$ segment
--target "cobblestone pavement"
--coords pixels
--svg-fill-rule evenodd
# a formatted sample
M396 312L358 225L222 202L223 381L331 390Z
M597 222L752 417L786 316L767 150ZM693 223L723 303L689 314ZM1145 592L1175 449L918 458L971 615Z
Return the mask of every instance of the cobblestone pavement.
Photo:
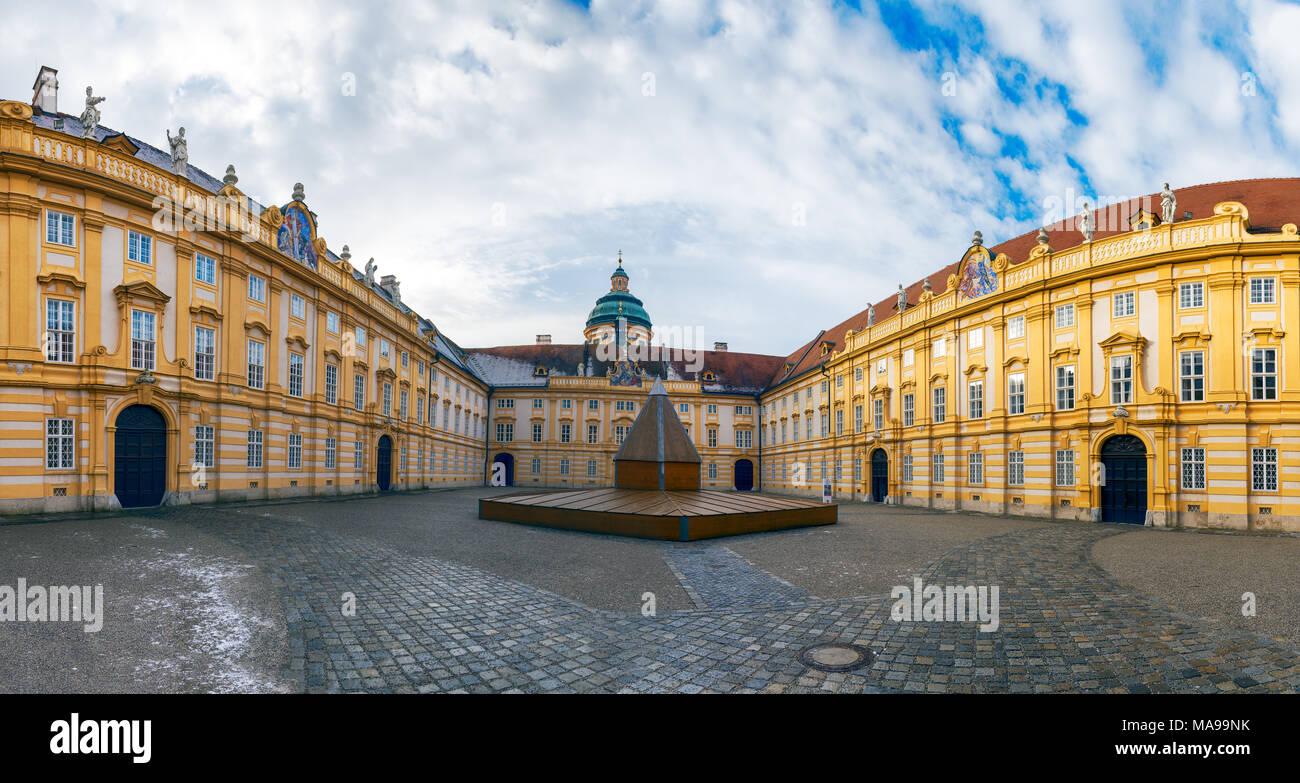
M663 557L698 609L663 611L649 618L636 611L595 610L571 599L461 563L410 554L372 539L314 527L288 506L220 507L186 511L201 530L224 539L267 571L284 604L290 650L287 679L303 691L442 692L720 691L725 692L831 691L836 692L1199 692L1300 690L1300 649L1261 635L1229 631L1151 600L1119 584L1088 559L1092 543L1131 527L1062 522L1029 527L959 545L918 572L927 585L999 585L1000 629L982 634L972 622L894 622L888 595L823 600L764 572L729 550L725 541L663 545ZM833 642L862 644L878 654L872 666L849 672L820 672L801 664L798 653L808 645ZM353 615L343 611L348 592L357 598ZM465 525L482 524L466 515Z

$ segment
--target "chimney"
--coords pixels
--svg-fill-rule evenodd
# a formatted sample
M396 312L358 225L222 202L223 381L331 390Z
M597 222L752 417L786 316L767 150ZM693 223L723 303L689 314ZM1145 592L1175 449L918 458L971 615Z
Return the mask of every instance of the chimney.
M392 299L395 304L400 304L400 284L395 275L384 275L380 281L380 287L389 293Z
M536 345L548 345L552 343L552 336L549 334L537 334L536 337Z
M57 70L46 66L42 66L33 85L34 92L32 102L33 108L46 113L57 114L57 91L58 87Z
M727 352L728 348L728 344L725 342L715 342L713 350L716 352Z

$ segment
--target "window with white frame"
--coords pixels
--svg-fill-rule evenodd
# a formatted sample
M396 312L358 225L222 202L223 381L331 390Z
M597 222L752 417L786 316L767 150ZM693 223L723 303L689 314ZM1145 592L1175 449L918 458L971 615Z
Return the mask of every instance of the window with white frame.
M588 444L598 444L598 425L594 424L589 424L587 427L587 440Z
M902 360L902 367L912 367L914 364L914 349L908 348L903 351Z
M905 393L902 398L903 425L907 427L913 426L915 418L915 406L913 393Z
M977 381L969 384L969 418L975 419L982 418L984 414L983 401L983 381Z
M305 318L305 299L301 296L295 293L291 293L290 298L290 317L301 320Z
M1063 487L1075 486L1075 455L1073 449L1057 449L1056 454L1056 486Z
M288 359L288 392L290 396L299 397L303 397L304 373L304 359L303 355L295 353L290 353Z
M366 379L364 374L354 374L353 403L354 409L360 411L364 408Z
M1113 297L1113 317L1117 318L1130 317L1135 315L1135 291L1117 292Z
M290 432L288 435L288 442L287 465L288 469L300 469L302 465L302 445L303 441L301 433Z
M530 472L533 474L540 474L541 470L541 458L532 458L530 462Z
M1025 478L1024 469L1025 465L1024 458L1024 452L1019 450L1008 451L1008 459L1007 482L1008 486L1023 486L1025 482Z
M416 424L424 424L424 394L419 394L416 398Z
M835 434L837 437L843 435L844 425L843 409L837 409L835 412Z
M340 321L339 314L331 311L328 311L326 315L326 320L327 332L334 334L338 334L340 331Z
M624 425L615 425L615 444L620 445L623 443L629 428Z
M217 264L215 259L201 253L196 253L194 271L196 281L211 285L216 285L216 268Z
M752 430L737 428L734 433L735 439L735 444L737 448L747 449L752 447Z
M325 393L325 397L327 404L337 404L338 400L338 379L339 369L337 365L332 363L326 363L324 369Z
M357 325L354 329L354 349L360 353L364 353L367 349L367 332L365 327Z
M876 431L884 429L884 402L883 398L877 398L872 401L873 426Z
M941 358L946 356L946 340L943 338L938 338L932 342L932 355L936 358Z
M984 469L983 456L982 452L970 452L968 455L968 484L982 484L984 480Z
M1133 357L1128 355L1113 357L1111 361L1111 403L1119 405L1131 403L1133 398Z
M263 432L260 430L249 430L247 436L246 468L262 468L263 464Z
M913 456L909 454L905 454L902 458L902 481L905 483L911 483L913 480Z
M945 480L944 472L945 468L945 457L943 453L936 453L932 455L932 483L937 484L942 484Z
M251 389L264 389L265 371L265 343L250 339L247 343L247 384Z
M46 243L75 247L75 215L52 210L46 210Z
M496 438L498 442L509 442L513 441L513 423L497 422L497 429Z
M1205 376L1204 351L1185 351L1180 353L1180 378L1181 400L1189 402L1198 402L1204 400L1204 386Z
M145 265L152 265L152 237L137 231L129 230L127 241L128 247L127 257L129 261Z
M569 475L570 471L570 460L567 458L561 458L560 463L560 467L559 471L560 475Z
M266 286L265 279L257 275L250 274L248 280L248 298L257 302L265 303L266 299Z
M45 436L46 470L73 470L75 466L75 429L74 418L51 418L46 420Z
M1012 373L1007 377L1008 415L1019 415L1025 412L1026 399L1025 386L1025 373Z
M1257 448L1251 448L1252 482L1252 490L1270 492L1278 490L1278 472L1277 449L1272 447Z
M572 439L572 425L568 423L560 424L560 443L570 443Z
M1206 488L1206 476L1205 449L1201 447L1183 447L1181 453L1182 481L1181 485L1183 489L1192 490L1202 490Z
M1204 306L1204 282L1188 282L1179 285L1179 309L1190 309L1199 308Z
M1057 329L1064 329L1073 327L1075 324L1075 308L1073 304L1058 305L1055 309L1055 325Z
M1056 409L1061 410L1073 410L1075 406L1075 367L1071 365L1057 366L1055 370L1056 388Z
M595 477L597 474L597 462L593 459L589 459L587 463L587 475L590 477Z
M215 329L199 326L195 326L194 364L194 377L199 380L215 380L216 335Z
M408 413L409 391L404 388L399 391L399 411L398 418L404 422L408 419Z
M46 321L45 350L46 360L51 362L70 363L75 362L75 302L55 299L46 299Z
M1253 305L1260 304L1275 304L1275 277L1251 277L1249 281L1249 303Z
M863 368L859 366L855 368L854 377L855 382L862 382L863 378ZM783 397L783 408L785 401Z
M532 423L532 442L541 442L543 438L543 425L540 423Z
M854 406L854 429L855 433L861 433L863 428L863 406L860 404Z
M330 470L335 469L336 465L336 459L337 445L336 438L327 436L325 440L325 469Z
M150 311L132 310L131 327L132 332L131 359L131 369L153 370L155 366L156 314Z
M409 352L404 350L400 352L400 359L401 367L405 368L409 368Z
M381 338L379 342L380 344L380 354L381 358L389 358L391 346L388 340Z
M1008 339L1020 339L1025 337L1025 320L1024 316L1016 316L1007 319L1007 335Z
M707 477L710 479L718 479L718 471L716 463L710 462L707 469Z
M710 448L716 448L718 445L718 428L710 427L706 429L706 445Z
M392 413L392 384L386 381L382 387L382 394L381 398L382 408L381 406L382 415L386 417L391 417Z
M936 424L944 423L946 416L946 387L935 387L932 391L932 421Z
M1251 365L1252 399L1257 400L1277 400L1277 349L1273 348L1252 349Z
M214 451L214 427L210 425L201 425L194 426L194 464L199 467L210 468L215 466Z
M968 349L974 350L982 348L984 343L984 331L982 327L969 331L967 337L967 343Z
M844 374L839 372L836 376L836 388L838 389L843 388L844 380Z
M364 441L359 439L354 442L354 470L360 471L364 468L365 446Z

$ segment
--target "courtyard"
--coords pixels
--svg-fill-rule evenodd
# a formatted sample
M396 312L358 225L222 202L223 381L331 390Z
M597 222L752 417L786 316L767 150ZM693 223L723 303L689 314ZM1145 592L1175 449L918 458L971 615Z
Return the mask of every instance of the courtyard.
M465 489L334 500L172 507L93 517L53 517L0 526L0 585L104 585L103 628L90 634L73 622L0 622L0 691L23 692L1265 692L1300 691L1300 538L1155 530L1123 525L1063 522L844 504L837 525L686 543L628 539L478 520L476 500L505 490ZM919 577L928 585L986 585L1000 588L1000 627L983 633L975 622L894 621L890 591ZM810 665L804 649L820 644L859 645L875 654L859 668ZM1245 593L1254 594L1254 616L1242 616Z

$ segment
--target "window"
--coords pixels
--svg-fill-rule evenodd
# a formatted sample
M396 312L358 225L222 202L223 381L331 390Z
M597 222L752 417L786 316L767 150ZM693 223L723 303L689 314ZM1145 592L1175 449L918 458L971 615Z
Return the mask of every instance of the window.
M821 414L821 437L828 437L830 433L830 421L828 412Z
M363 374L354 374L353 404L355 410L363 410L365 398L365 391L366 379Z
M913 457L909 454L905 454L902 458L902 481L905 483L911 483L913 480Z
M1056 306L1055 311L1055 325L1057 329L1063 329L1075 326L1075 309L1073 304Z
M409 355L408 351L403 350L405 351L401 351L400 357L401 361L401 365L404 369L409 367Z
M855 382L861 382L863 379L863 369L860 365L859 367L855 368ZM783 407L784 405L784 399L783 401Z
M513 424L509 423L497 422L497 434L496 438L498 442L509 442L513 441Z
M1022 415L1025 411L1025 373L1013 373L1008 376L1007 384L1008 392L1008 415Z
M533 423L532 428L532 442L541 442L543 438L543 425L540 423Z
M620 445L623 443L629 428L624 425L615 425L615 444Z
M216 260L201 253L195 253L195 280L199 282L211 285L215 285L216 281Z
M835 434L837 437L843 435L844 425L844 417L842 408L835 411Z
M567 443L571 442L572 424L565 423L560 425L560 443Z
M907 427L913 426L915 417L914 393L908 393L903 395L902 401L903 413L903 425Z
M814 437L813 424L813 418L809 415L806 420L806 439L811 439Z
M401 389L399 393L399 419L403 421L407 420L408 416L408 409L409 393L407 389Z
M326 437L325 442L325 469L331 470L336 468L336 457L337 447L336 438L332 437Z
M1277 400L1277 349L1269 348L1252 350L1251 372L1252 378L1252 400Z
M356 326L354 331L355 349L359 352L365 352L367 349L367 333L365 328L361 326Z
M1179 287L1179 305L1180 309L1186 309L1199 308L1204 305L1204 282L1193 282L1191 283L1182 283Z
M979 349L983 347L983 343L984 333L983 328L978 328L968 332L967 339L968 349Z
M364 464L365 446L363 440L356 440L354 443L354 470L359 471L363 470Z
M1200 447L1187 447L1181 449L1182 481L1182 488L1190 490L1202 490L1206 488L1205 477L1205 449Z
M145 265L152 265L152 237L137 231L128 230L128 260Z
M1133 356L1120 356L1111 358L1111 395L1113 404L1126 404L1132 402L1133 370Z
M338 313L333 312L331 311L326 313L327 328L327 332L334 334L338 334L340 330L340 321Z
M587 409L590 411L599 411L599 401L595 399L588 400Z
M559 471L560 475L569 475L570 471L570 462L568 458L562 458L560 461L560 469Z
M1056 406L1058 410L1073 410L1075 406L1075 370L1074 365L1068 366L1058 366L1055 371L1056 381Z
M854 458L854 473L853 477L855 481L862 481L862 462L861 458Z
M215 380L215 330L197 325L195 329L194 368L194 377L199 380Z
M1061 487L1067 487L1074 486L1075 481L1074 474L1074 451L1071 449L1056 450L1056 486Z
M590 444L598 444L598 425L591 424L587 426L587 442Z
M707 474L708 479L717 479L718 475L717 464L712 462L708 463Z
M820 392L824 399L829 393L829 381L823 380L820 385Z
M1271 304L1275 303L1275 279L1271 277L1252 277L1249 281L1249 303L1253 305L1256 304Z
M706 413L710 415L716 415L718 411L718 407L717 404L708 404L706 407Z
M1017 316L1007 319L1007 335L1008 339L1020 339L1025 337L1025 320L1024 316Z
M516 401L513 399L500 398L496 400L498 409L513 409Z
M247 440L247 451L246 466L249 468L261 468L263 465L263 432L259 430L249 430Z
M861 404L854 406L854 429L855 433L861 433L863 429L863 408Z
M195 425L194 430L194 465L201 467L210 468L214 467L214 427L209 425Z
M290 316L297 319L305 319L305 299L301 296L297 294L291 294L290 299Z
M288 392L290 396L303 397L304 371L304 357L300 354L294 353L290 353L288 363Z
M597 462L593 459L589 459L587 463L587 475L590 477L595 477L597 474Z
M844 373L840 373L836 375L836 389L843 389L844 377Z
M386 381L382 387L381 406L382 415L386 417L391 417L392 413L392 384Z
M254 301L265 303L266 299L265 288L265 281L262 277L250 274L248 285L248 298Z
M734 430L735 447L740 448L747 449L752 447L752 431L748 429L742 429L738 428Z
M983 475L983 454L980 452L971 452L968 456L968 484L982 484L984 480Z
M982 381L969 383L969 418L976 419L983 417L983 385Z
M903 351L902 365L905 367L911 367L914 363L914 349L908 348Z
M1118 318L1134 316L1135 312L1135 291L1128 291L1115 294L1113 298L1113 317Z
M878 398L872 401L873 415L873 424L876 431L882 430L884 426L884 399Z
M45 353L47 361L54 362L70 363L74 361L75 343L75 303L71 301L48 299L46 303L46 320Z
M62 245L71 247L75 247L75 219L74 215L47 209L46 218L46 243Z
M380 339L380 356L387 359L390 355L390 349L391 347L389 341L385 339Z
M689 404L685 403L679 403L679 413L685 414L689 412Z
M945 459L943 453L937 453L932 456L932 479L933 483L939 484L943 483L945 479L944 475Z
M940 338L933 341L932 346L932 351L933 357L937 358L946 357L946 341L944 338Z
M937 424L944 423L946 416L946 387L937 387L932 390L933 400L933 411L932 415L933 423Z
M156 313L148 311L132 310L131 326L132 330L131 361L131 369L153 370L155 366Z
M46 420L46 470L73 470L75 465L75 449L74 420L70 418L54 418Z
M290 469L300 469L302 462L302 434L292 432L288 434L288 443L287 466Z
M541 471L541 462L540 458L532 458L530 464L530 472L533 474L539 474Z
M1024 465L1024 451L1009 451L1008 456L1007 484L1010 486L1023 486L1025 482Z
M1187 351L1180 354L1180 375L1181 401L1196 402L1204 400L1204 351Z
M543 400L540 398L534 398L533 400L532 409L539 410L543 408Z
M706 429L706 443L709 448L717 448L718 444L718 428L710 427Z
M1252 476L1252 491L1258 491L1272 492L1278 490L1277 457L1277 448L1251 448Z
M325 398L327 403L333 405L338 403L338 376L339 370L338 366L332 363L325 364Z
M424 424L424 397L422 393L416 399L416 424Z

